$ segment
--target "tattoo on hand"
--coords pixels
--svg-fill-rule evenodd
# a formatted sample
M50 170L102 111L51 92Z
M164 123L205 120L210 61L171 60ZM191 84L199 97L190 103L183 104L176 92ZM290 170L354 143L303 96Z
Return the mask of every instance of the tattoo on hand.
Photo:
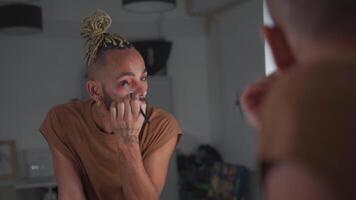
M126 144L130 144L139 143L138 137L133 135L127 135L123 137L124 143Z
M113 131L117 134L121 141L122 141L126 144L130 144L139 143L138 135L139 129L121 128L123 129L114 128Z

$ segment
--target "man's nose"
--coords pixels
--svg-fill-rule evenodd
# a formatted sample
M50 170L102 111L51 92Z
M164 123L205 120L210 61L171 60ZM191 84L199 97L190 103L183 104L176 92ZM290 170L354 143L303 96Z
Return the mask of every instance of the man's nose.
M133 90L134 90L135 93L139 95L144 95L146 93L145 88L143 83L137 82L136 82Z

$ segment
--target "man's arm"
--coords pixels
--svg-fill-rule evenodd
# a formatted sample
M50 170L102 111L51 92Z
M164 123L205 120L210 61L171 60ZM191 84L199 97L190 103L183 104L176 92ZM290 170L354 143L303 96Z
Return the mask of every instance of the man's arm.
M121 176L123 183L123 189L124 195L126 200L138 199L151 200L158 200L161 192L164 186L165 181L167 173L169 162L177 143L177 137L174 137L165 144L160 148L151 153L144 161L142 158L138 143L121 143L119 146L120 162L120 166Z
M49 144L51 151L53 160L54 170L56 178L58 189L58 194L59 200L68 200L72 199L79 200L86 200L85 195L83 191L83 187L77 170L74 163L54 147L50 145Z
M145 105L141 105L137 93L132 97L128 96L123 102L113 103L110 109L112 128L117 140L120 164L120 175L123 185L123 191L126 200L159 200L160 195L165 181L169 160L177 144L178 136L174 137L153 152L143 161L141 154L139 143L139 133L143 123L144 119L140 112L141 106L145 107Z

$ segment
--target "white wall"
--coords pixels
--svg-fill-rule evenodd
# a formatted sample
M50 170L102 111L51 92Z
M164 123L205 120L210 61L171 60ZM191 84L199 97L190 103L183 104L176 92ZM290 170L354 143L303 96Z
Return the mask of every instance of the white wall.
M74 98L79 98L83 96L84 53L83 49L84 41L79 36L79 29L81 17L77 13L92 13L98 7L103 8L102 4L90 2L77 11L74 5L65 16L61 10L69 8L62 6L54 6L54 2L44 2L45 23L45 29L43 33L35 35L0 35L0 89L2 93L0 103L0 140L11 139L16 140L18 153L22 150L48 146L38 131L40 125L46 113L53 105L66 102ZM206 38L203 19L188 18L181 10L184 5L179 1L179 9L164 17L161 33L165 38L174 42L168 65L168 73L172 81L172 87L173 111L185 133L179 148L183 151L190 152L198 143L211 143L209 123L209 113L206 47ZM113 18L112 31L119 32L130 39L147 39L158 38L157 15L144 15L115 13L111 1L106 7ZM177 178L175 174L169 175L168 186L167 190L171 192ZM177 193L165 192L163 199L175 199ZM65 1L69 7L69 1Z
M82 85L82 77L84 72L82 40L74 38L38 36L0 36L0 51L1 55L0 64L0 89L3 93L0 106L1 111L0 116L1 123L0 134L0 139L16 139L18 149L29 148L45 145L37 130L48 109L55 104L66 102L73 98L80 98L83 90ZM169 68L168 73L172 77L173 109L183 129L190 135L198 140L197 142L210 142L210 133L208 125L208 103L205 46L205 36L182 37L174 36L167 38L173 42L172 54L168 64Z
M209 66L209 74L215 78L218 82L221 92L215 92L215 96L220 94L221 99L215 99L214 102L221 102L222 108L220 115L220 125L216 125L215 128L220 127L221 131L212 132L212 137L214 143L222 153L225 160L230 163L246 165L251 171L252 180L250 195L249 199L260 199L260 189L257 182L256 151L256 135L253 129L247 123L246 119L240 115L240 110L235 104L236 100L246 86L258 77L263 76L265 72L264 68L265 64L264 59L265 55L264 50L264 42L260 33L260 28L263 24L263 6L262 1L256 0L250 0L221 16L219 20L214 23L214 30L210 36L209 41L219 40L215 47L220 50L216 51L217 56L209 57L214 64L215 62L220 70L218 73L213 66ZM219 107L216 103L212 108L218 108ZM210 52L210 55L214 53Z
M0 139L16 139L18 150L46 145L37 130L48 109L55 104L66 102L73 98L81 98L83 90L82 85L84 69L83 61L84 53L83 49L84 41L79 36L79 19L65 20L52 19L53 21L45 22L46 28L42 34L24 36L0 35L0 76L2 96L0 107L0 118L1 122L0 131ZM168 18L163 23L162 35L173 42L173 47L168 66L168 74L172 77L173 108L182 127L190 135L198 140L197 142L210 142L210 132L208 126L208 108L205 41L204 25L202 19L190 19L183 18ZM130 38L139 39L150 39L158 37L155 19L149 21L144 18L134 21L113 23L112 31L118 31L123 26L121 33ZM91 10L96 10L95 6Z
M171 77L172 87L173 111L185 133L178 148L185 153L194 149L199 143L211 143L220 150L226 161L237 164L243 164L255 172L255 133L247 124L245 119L240 116L239 111L235 104L236 99L246 85L256 78L264 74L264 43L259 33L260 27L263 23L262 4L259 0L250 0L226 14L212 24L211 32L207 35L205 31L204 20L200 18L191 18L184 13L184 1L179 1L178 11L165 15L161 34L167 39L173 41L173 47L168 66L168 73ZM98 7L105 9L115 16L111 31L119 32L131 39L149 39L158 37L157 21L157 15L142 16L135 14L122 14L119 9L116 13L112 1L104 6L93 1L81 6L73 6L65 16L62 11L72 2L68 0L65 5L55 6L51 1L43 6L50 20L45 22L45 32L39 35L23 36L12 36L0 35L0 89L2 93L0 103L0 139L16 139L18 150L37 147L46 147L47 145L37 130L48 109L55 104L65 102L82 96L82 76L84 72L83 57L83 40L79 38L78 34L81 17L90 13ZM258 199L259 191L254 180L252 184L252 192L251 199ZM174 192L164 193L164 199L175 199ZM177 176L173 174L169 178L175 181Z
M0 87L0 91L2 91L2 97L0 105L0 119L1 123L0 130L0 139L15 139L19 150L27 148L31 148L46 145L43 140L38 131L39 126L49 108L54 104L62 102L66 102L73 98L78 98L81 93L80 83L82 74L81 52L82 46L80 40L70 38L42 37L40 35L34 36L6 36L2 35L0 38L0 78L1 82Z
M276 64L275 64L271 49L268 43L269 42L265 42L265 58L266 66L265 68L266 74L270 74L276 70ZM265 0L264 1L263 8L263 12L264 24L268 26L274 26L274 23L271 17Z
M170 37L175 43L173 48L174 54L172 54L169 64L170 67L168 72L172 78L173 83L173 98L174 112L179 120L184 132L184 136L182 139L182 143L179 147L181 151L188 152L192 150L200 143L211 143L209 121L209 117L208 86L207 88L208 81L206 65L207 65L205 38L205 37Z

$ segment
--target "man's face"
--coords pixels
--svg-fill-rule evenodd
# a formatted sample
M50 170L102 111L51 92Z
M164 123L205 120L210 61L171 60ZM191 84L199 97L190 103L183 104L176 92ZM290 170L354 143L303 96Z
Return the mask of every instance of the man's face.
M135 49L131 49L121 50L113 50L106 52L105 58L106 60L106 66L102 73L102 79L101 77L103 88L102 87L103 95L103 101L106 107L109 108L113 101L116 102L121 102L130 92L138 94L142 100L146 97L148 88L147 79L147 72L144 63L143 59L139 53Z

